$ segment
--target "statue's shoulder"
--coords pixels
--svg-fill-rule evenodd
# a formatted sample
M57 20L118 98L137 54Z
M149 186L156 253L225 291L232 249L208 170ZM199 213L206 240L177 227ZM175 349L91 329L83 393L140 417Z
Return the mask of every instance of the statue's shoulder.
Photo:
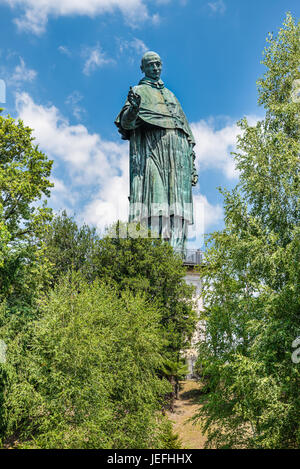
M138 91L138 89L142 86L138 84L138 85L133 86L132 88L134 92Z
M180 102L176 96L172 91L165 87L164 88L164 94L165 98L166 98L170 101L177 105L177 106L181 111L181 106Z
M171 97L175 100L178 101L178 100L173 92L169 89L165 87L164 86L164 90L163 88L165 94L170 96Z
M168 88L165 86L163 87L165 88L163 88L165 92L166 92L174 96L175 96L173 92Z
M151 91L152 88L146 84L139 84L133 87L133 89L134 92L142 93L146 93L150 91Z
M161 88L157 88L153 86L149 86L149 84L145 83L141 83L133 87L133 91L138 93L142 95L151 95L159 93L163 93L164 95L168 95L174 97L176 100L176 97L172 91L165 87Z
M143 104L150 103L154 101L157 101L157 93L159 94L158 90L146 84L138 84L137 86L133 87L133 91L138 94L141 98Z

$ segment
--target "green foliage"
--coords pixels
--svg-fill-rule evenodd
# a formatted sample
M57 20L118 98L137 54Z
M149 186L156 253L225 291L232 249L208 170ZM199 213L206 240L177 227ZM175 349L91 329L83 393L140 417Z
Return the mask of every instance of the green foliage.
M173 377L179 380L184 378L188 373L188 368L186 364L183 360L173 361L169 360L165 360L163 365L162 370L165 375L169 377Z
M161 448L167 450L171 450L182 449L182 442L178 434L173 432L171 422L167 419L166 419L162 422L161 429Z
M153 239L143 236L127 237L126 227L119 222L110 228L110 232L104 238L100 239L93 230L86 226L79 228L74 220L63 213L54 219L48 228L44 240L47 247L47 256L51 262L55 280L61 273L65 273L71 266L82 273L89 281L99 278L115 287L118 292L130 290L134 294L144 293L149 300L156 303L162 311L161 322L166 343L166 351L170 359L176 358L179 351L188 345L191 336L194 330L196 319L192 297L194 288L185 283L184 277L186 272L180 257L176 256L170 246L159 239ZM136 233L140 234L137 227Z
M0 115L0 337L8 346L6 363L0 363L0 440L4 446L31 448L154 448L178 449L182 445L162 411L173 386L160 374L166 360L175 359L181 349L188 345L196 320L192 299L193 289L184 282L185 271L181 259L175 256L170 246L160 241L142 237L140 232L133 238L109 237L100 238L93 229L85 225L81 227L64 212L52 219L52 213L46 206L38 207L39 199L49 195L51 163L33 142L32 131L21 122ZM118 235L124 227L117 223Z
M5 319L1 331L1 336L8 344L7 363L0 365L7 382L4 407L5 438L15 438L22 442L21 447L32 448L142 448L161 447L163 438L168 432L162 428L165 424L159 417L164 395L170 391L168 382L159 378L155 372L162 364L162 340L159 333L160 311L140 296L124 292L120 297L115 290L97 281L90 285L77 274L71 274L62 279L56 287L40 301L38 319L31 321L26 332L11 341Z
M0 181L1 195L0 199L1 217L1 221L8 232L11 240L23 239L30 233L35 232L36 227L45 217L45 211L31 205L32 203L41 198L42 194L49 196L49 187L52 186L47 179L50 175L52 164L43 153L38 150L38 147L33 145L32 130L24 125L20 119L17 123L10 116L6 117L0 116L0 153L1 157L0 168Z
M101 278L109 279L122 290L129 288L133 293L141 291L146 294L149 300L158 304L162 312L161 321L167 346L166 352L170 359L175 359L179 351L185 348L188 344L195 327L196 319L192 297L193 293L193 287L187 285L184 279L186 271L179 256L175 255L171 247L159 239L148 238L143 236L134 238L106 237L99 242L93 261L95 268L95 274Z
M238 139L238 151L235 155L237 166L240 172L240 184L231 192L223 191L225 199L225 229L212 235L210 240L212 244L207 255L208 264L203 274L205 283L205 311L203 316L207 321L207 343L201 345L198 367L209 380L207 389L211 392L203 397L203 406L197 417L206 419L205 428L208 432L209 444L219 447L278 448L297 448L300 443L299 417L300 413L299 387L300 383L300 368L291 361L292 341L300 334L300 308L299 175L300 134L299 117L299 105L291 99L293 81L299 78L300 48L300 25L288 14L277 37L270 36L263 62L268 69L259 83L259 102L266 107L266 118L252 128L245 119L239 123L243 133Z
M174 398L178 399L179 395L179 381L185 378L189 371L187 366L183 359L180 359L178 356L178 359L173 361L166 358L161 369L163 374L171 383L173 387L173 398L171 404L171 408L173 408Z
M15 122L10 116L4 117L0 115L0 300L5 298L13 305L17 300L30 302L36 280L43 275L40 261L43 247L40 241L40 227L51 217L51 211L44 206L39 208L36 203L43 196L49 196L49 189L52 185L48 179L50 175L52 163L33 143L32 130L24 125L22 121ZM35 275L38 270L40 275Z
M70 270L79 271L83 273L85 277L91 280L95 278L92 258L93 253L95 249L96 243L100 239L96 232L95 228L91 228L85 224L79 227L74 218L67 215L66 211L54 216L51 222L45 225L43 233L43 238L46 248L46 256L50 263L51 271L52 285L54 285L62 274L66 274Z

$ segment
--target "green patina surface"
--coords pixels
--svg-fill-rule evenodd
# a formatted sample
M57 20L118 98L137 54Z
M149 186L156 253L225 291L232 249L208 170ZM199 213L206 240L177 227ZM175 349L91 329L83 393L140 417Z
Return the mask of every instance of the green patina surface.
M142 60L142 70L146 74L136 87L130 89L127 100L115 122L123 139L130 140L130 210L129 221L141 222L169 241L175 249L184 250L186 241L188 225L193 223L192 185L197 184L197 176L194 164L195 155L193 149L195 143L193 135L179 101L172 92L165 87L163 82L160 78L161 61L158 55L154 53L146 53Z

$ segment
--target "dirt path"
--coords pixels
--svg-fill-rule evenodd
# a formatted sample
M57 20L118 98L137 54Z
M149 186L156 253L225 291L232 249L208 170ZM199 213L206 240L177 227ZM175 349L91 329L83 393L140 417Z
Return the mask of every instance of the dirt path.
M182 442L183 447L189 449L203 449L205 443L205 439L198 424L194 424L186 421L194 415L199 407L197 403L197 396L199 393L200 388L198 383L192 380L188 380L181 383L181 387L179 395L179 399L175 401L174 413L169 412L168 416L172 423L174 432L178 434Z

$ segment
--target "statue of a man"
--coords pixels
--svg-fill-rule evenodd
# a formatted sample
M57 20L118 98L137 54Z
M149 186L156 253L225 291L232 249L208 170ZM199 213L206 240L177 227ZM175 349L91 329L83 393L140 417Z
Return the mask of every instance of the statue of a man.
M173 93L165 87L163 82L160 78L162 67L162 62L158 54L154 52L146 52L142 58L141 69L145 75L135 87L130 89L126 102L115 122L123 139L130 139L130 222L140 222L170 242L174 249L184 252L188 226L193 223L192 185L196 185L198 179L194 164L195 155L193 149L195 144L194 138L184 113L179 102Z

